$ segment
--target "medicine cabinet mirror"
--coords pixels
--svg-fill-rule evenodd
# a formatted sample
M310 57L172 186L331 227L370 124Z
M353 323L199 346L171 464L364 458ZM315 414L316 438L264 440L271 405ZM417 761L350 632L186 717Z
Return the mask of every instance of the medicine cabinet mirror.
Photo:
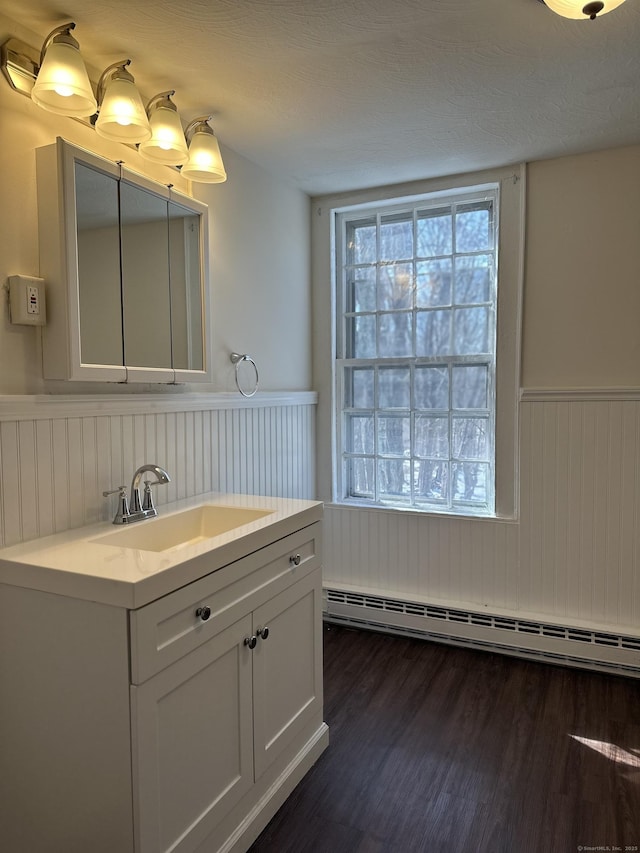
M37 169L41 273L47 284L50 323L43 330L43 361L45 378L141 382L189 382L209 379L207 332L208 303L207 244L207 208L204 204L58 139L55 144L37 150Z

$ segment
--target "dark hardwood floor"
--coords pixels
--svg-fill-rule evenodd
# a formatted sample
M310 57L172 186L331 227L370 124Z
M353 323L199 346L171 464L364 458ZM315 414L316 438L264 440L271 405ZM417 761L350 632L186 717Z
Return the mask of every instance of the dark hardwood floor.
M254 844L249 853L477 853L564 853L592 849L640 851L640 682L631 679L525 661L509 657L334 626L325 626L325 718L330 728L330 746Z

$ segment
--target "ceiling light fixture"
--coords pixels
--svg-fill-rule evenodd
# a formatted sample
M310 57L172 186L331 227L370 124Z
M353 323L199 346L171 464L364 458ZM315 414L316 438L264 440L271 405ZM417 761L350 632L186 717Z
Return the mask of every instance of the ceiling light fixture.
M145 159L158 163L177 166L185 164L188 159L188 149L177 108L170 98L175 94L175 90L169 90L153 97L149 102L147 109L152 135L150 139L141 143L138 148L139 152Z
M35 84L31 93L32 100L45 110L61 115L76 117L89 117L96 112L97 104L86 69L79 50L79 44L70 33L75 27L75 22L70 22L54 29L44 41L40 57L40 65Z
M140 95L135 85L134 78L127 69L131 62L130 58L108 66L101 76L98 86L98 94L99 112L95 127L97 133L104 138L114 141L133 144L143 142L151 138L152 133L147 115Z
M625 0L595 0L592 2L584 2L584 0L540 0L553 11L559 15L572 19L594 19L599 15L603 15L613 10L622 4Z
M217 140L209 122L213 116L203 116L192 120L185 130L185 136L189 146L189 160L181 169L181 173L192 180L208 183L220 183L226 181L227 177Z

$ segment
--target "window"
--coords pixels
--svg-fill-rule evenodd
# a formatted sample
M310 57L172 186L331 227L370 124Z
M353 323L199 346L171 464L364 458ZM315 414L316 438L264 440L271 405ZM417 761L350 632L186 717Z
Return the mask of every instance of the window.
M336 223L336 397L337 499L344 502L466 514L492 515L495 505L495 418L498 185L492 185L427 195L404 204L392 203L338 212Z

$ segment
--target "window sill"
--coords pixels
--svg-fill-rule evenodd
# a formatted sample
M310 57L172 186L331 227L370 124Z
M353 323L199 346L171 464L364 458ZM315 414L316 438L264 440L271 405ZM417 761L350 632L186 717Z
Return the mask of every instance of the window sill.
M452 520L469 520L473 521L484 520L491 522L510 523L517 523L518 519L513 516L500 516L494 513L482 512L461 512L439 511L432 508L422 510L415 507L394 506L351 500L349 501L325 501L324 506L328 508L338 509L359 510L394 514L398 513L423 518L432 518Z

